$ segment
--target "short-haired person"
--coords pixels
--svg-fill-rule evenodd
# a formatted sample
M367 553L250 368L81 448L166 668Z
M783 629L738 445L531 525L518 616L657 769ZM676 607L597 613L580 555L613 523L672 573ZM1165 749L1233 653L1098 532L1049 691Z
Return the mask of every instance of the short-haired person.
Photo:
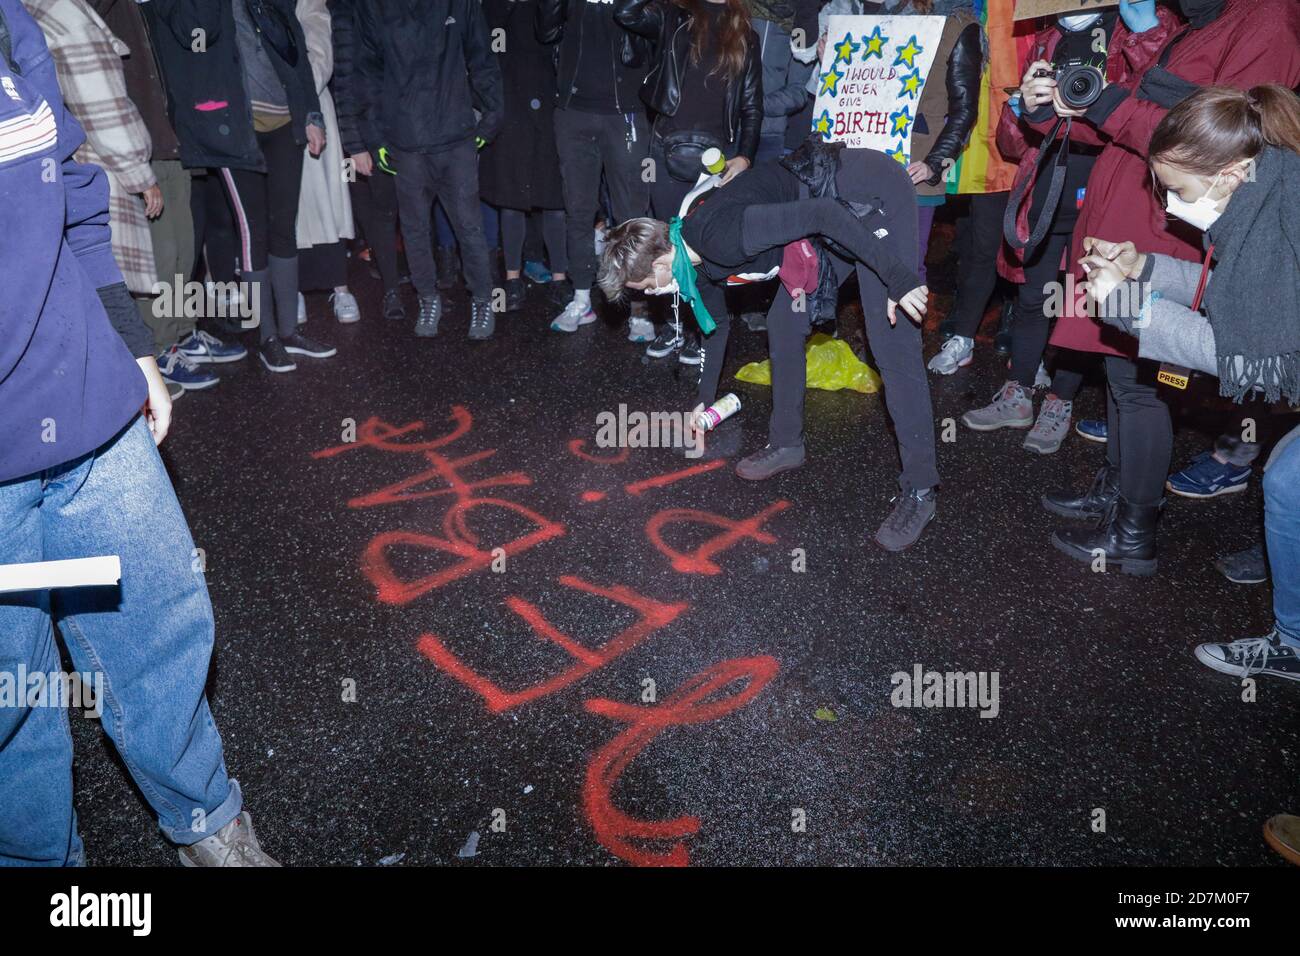
M1300 403L1300 203L1294 185L1300 178L1300 99L1284 86L1262 84L1247 91L1213 86L1191 96L1167 114L1152 134L1149 155L1152 173L1167 194L1167 211L1204 233L1204 264L1164 254L1143 254L1133 243L1084 238L1089 251L1081 262L1099 319L1137 338L1138 356L1218 375L1221 395L1239 402L1256 393L1266 402ZM1198 646L1195 656L1212 669L1242 678L1260 672L1300 681L1300 428L1295 428L1277 444L1264 471L1265 537L1273 579L1275 623L1269 635ZM1080 533L1057 532L1058 547L1079 548ZM1131 521L1121 503L1118 520Z
M85 861L74 808L73 751L67 703L49 677L63 671L53 629L56 620L77 673L96 677L102 726L186 866L275 866L257 843L239 786L226 772L222 743L204 694L215 627L203 575L193 568L194 542L158 452L170 424L171 401L153 354L155 342L132 300L111 251L108 184L103 170L73 158L85 135L64 106L51 57L41 32L18 0L0 0L0 192L6 215L0 241L6 293L0 300L0 564L32 563L105 555L120 558L120 586L27 591L0 595L0 661L10 682L25 669L20 699L0 708L0 865L80 865ZM45 674L44 690L30 680Z
M917 276L917 214L914 188L903 167L880 152L847 149L812 138L784 160L763 162L696 201L680 227L680 242L673 240L673 225L649 218L629 220L612 230L603 256L600 283L606 295L615 300L627 288L653 293L687 288L677 277L698 281L699 293L692 303L698 321L703 309L716 325L706 344L697 401L707 406L716 398L730 326L723 295L730 276L777 276L788 245L806 239L835 245L818 256L817 275L792 291L783 283L768 313L767 330L771 359L773 404L767 447L739 462L736 474L757 481L804 464L802 425L806 370L804 347L820 286L829 295L856 270L869 343L884 383L886 403L894 423L902 458L901 493L875 540L888 550L901 550L915 542L934 515L938 478L931 399L921 350L920 321L925 313L928 291ZM684 272L683 254L694 270Z

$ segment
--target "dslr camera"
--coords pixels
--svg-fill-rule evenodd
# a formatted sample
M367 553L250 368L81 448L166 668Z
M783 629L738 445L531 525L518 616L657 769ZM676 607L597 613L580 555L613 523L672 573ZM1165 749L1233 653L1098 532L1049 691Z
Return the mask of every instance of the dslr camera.
M1068 108L1084 110L1097 100L1104 86L1104 76L1099 68L1079 58L1072 58L1055 65L1053 70L1040 69L1036 72L1035 77L1055 77L1061 100Z

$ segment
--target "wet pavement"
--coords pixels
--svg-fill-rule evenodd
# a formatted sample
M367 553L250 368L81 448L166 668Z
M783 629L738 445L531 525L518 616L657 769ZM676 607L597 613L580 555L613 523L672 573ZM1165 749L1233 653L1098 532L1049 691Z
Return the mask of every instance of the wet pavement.
M896 456L880 394L809 392L806 466L763 483L743 483L729 467L765 441L768 389L730 380L740 363L765 357L765 338L738 325L726 382L746 407L725 429L739 450L721 466L658 449L606 450L593 444L600 411L684 409L693 391L690 369L645 359L617 325L600 322L568 337L550 332L540 289L483 344L467 341L468 301L456 292L437 338L422 341L379 316L379 285L354 263L363 322L338 326L323 295L310 296L309 334L339 345L339 357L273 376L252 359L220 368L221 386L180 400L164 454L206 565L218 632L209 690L231 774L240 780L264 846L287 864L382 864L1272 864L1259 832L1267 815L1300 809L1300 685L1264 677L1247 703L1240 682L1202 667L1191 654L1198 642L1264 633L1271 623L1269 587L1235 587L1213 570L1212 559L1257 539L1262 503L1257 476L1247 493L1201 502L1173 498L1165 511L1160 572L1152 580L1089 572L1048 545L1058 521L1037 504L1042 491L1089 480L1105 450L1076 436L1045 459L1021 450L1022 432L973 433L960 426L938 452L943 483L938 518L913 550L890 556L870 542L895 490ZM76 719L78 809L90 864L171 864L175 858L95 722ZM975 707L894 707L892 675L917 669L997 675L996 717ZM1003 369L984 339L972 368L932 383L940 426L996 391ZM1204 449L1214 432L1180 429L1175 464ZM941 308L952 286L942 241L931 254ZM1100 389L1087 386L1075 409L1085 418L1104 415ZM847 307L839 325L860 344L860 314Z

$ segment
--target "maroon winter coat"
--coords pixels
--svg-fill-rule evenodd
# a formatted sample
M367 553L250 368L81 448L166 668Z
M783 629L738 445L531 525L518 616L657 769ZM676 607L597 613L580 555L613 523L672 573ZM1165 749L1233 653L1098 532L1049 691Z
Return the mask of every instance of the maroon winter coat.
M1147 161L1147 150L1152 134L1167 111L1153 103L1129 95L1100 124L1101 141L1106 143L1091 173L1082 209L1073 236L1069 263L1077 284L1083 277L1078 265L1085 236L1115 241L1131 240L1140 251L1196 261L1202 259L1201 232L1169 217L1156 198ZM1178 41L1165 65L1171 73L1200 86L1220 85L1244 89L1271 82L1294 88L1300 81L1300 4L1295 0L1228 0L1223 11L1215 21ZM1069 301L1052 335L1051 344L1101 354L1135 356L1136 340L1079 312ZM1075 129L1089 124L1076 122Z
M1109 44L1106 73L1109 84L1135 89L1142 75L1155 60L1165 43L1182 25L1174 13L1164 6L1156 6L1158 25L1139 34L1131 33L1121 19L1117 21ZM1035 169L1051 124L1040 131L1008 109L1002 112L996 132L997 147L1004 157L1017 158L1019 163L1012 187L1014 192L1026 180L1030 180L1018 211L1016 224L1017 234L1022 241L1028 239L1031 199L1037 174ZM1035 60L1051 60L1061 36L1061 30L1053 23L1037 33L1026 60L1021 66L1021 74ZM997 260L998 274L1017 284L1024 282L1023 256L1003 241ZM1071 128L1071 142L1099 146L1106 142L1085 119L1076 119ZM1085 206L1090 200L1090 192L1085 194Z

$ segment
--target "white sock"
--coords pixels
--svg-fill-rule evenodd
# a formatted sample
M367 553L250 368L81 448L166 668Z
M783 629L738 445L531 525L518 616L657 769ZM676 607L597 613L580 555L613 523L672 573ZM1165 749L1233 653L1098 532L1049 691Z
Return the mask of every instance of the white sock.
M591 296L590 289L583 290L575 289L574 294L573 302L579 304L584 312L591 308Z

